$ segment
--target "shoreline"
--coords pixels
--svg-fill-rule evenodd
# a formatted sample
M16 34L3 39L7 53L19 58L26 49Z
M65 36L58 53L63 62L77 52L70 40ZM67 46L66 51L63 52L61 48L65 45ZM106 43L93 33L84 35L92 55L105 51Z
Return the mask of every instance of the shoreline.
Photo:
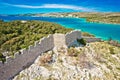
M73 17L67 16L63 17L57 16L26 16L29 17L43 17L56 18L67 18L65 19L69 18L73 19L72 18L80 19L84 19L85 22L99 24L97 25L102 24L103 24L104 26L104 24L107 25L109 24L107 23L108 24L104 23L91 22L87 21L86 18ZM97 36L93 33L88 32L89 31L85 31L83 32L87 32L91 34L92 34L96 37L100 37L98 36ZM66 26L59 23L57 24L59 24L61 25L66 28L73 28L71 27L65 27ZM118 25L118 28L120 24L114 24L108 23L111 25ZM105 39L101 39L103 40L107 40L108 42L107 38ZM120 42L119 40L113 39L114 40L119 41ZM48 20L47 22L49 22ZM55 23L54 21L53 23ZM73 29L75 29L74 27ZM11 20L10 19L10 21L11 21ZM38 21L39 21L39 20L38 19Z
M113 23L105 22L99 21L101 22L97 21L87 21L87 18L77 17L72 17L66 16L62 17L58 16L29 16L32 17L47 17L60 18L75 18L79 19L77 18L81 19L85 19L86 22L92 23L105 24L111 24L116 25L120 25L120 23Z
M98 24L113 24L114 25L115 24L115 25L120 25L120 23L103 22L103 21L89 21L87 20L87 17L79 17L79 16L69 16L68 14L67 16L58 16L58 15L54 15L54 16L51 15L45 15L43 16L43 15L36 16L36 15L14 15L19 17L19 16L24 16L24 17L51 17L51 18L53 17L53 18L80 18L80 19L85 19L86 20L86 22L89 22L89 23L98 23ZM5 16L11 16L11 15L5 15ZM0 15L0 16L4 16L4 15ZM13 15L12 15L13 16Z
M115 23L103 22L99 21L101 22L97 21L89 21L85 20L88 22L93 23L104 24L109 24L113 25L111 24L116 25L120 25L120 23ZM85 19L86 19L86 18L85 17Z
M87 22L92 23L103 24L107 24L116 25L120 25L120 23L113 23L103 22L99 22L95 21L97 22L93 21L94 22L90 21L87 21L86 19Z

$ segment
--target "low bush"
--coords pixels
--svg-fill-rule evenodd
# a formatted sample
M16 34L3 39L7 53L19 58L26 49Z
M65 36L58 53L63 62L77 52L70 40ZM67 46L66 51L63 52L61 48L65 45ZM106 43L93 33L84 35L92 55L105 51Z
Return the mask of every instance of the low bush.
M70 48L69 48L67 52L69 56L73 56L76 57L81 53L79 51L72 47Z
M40 61L40 65L44 65L51 62L52 60L52 55L51 54L47 54L42 56L41 56L40 60L38 61Z
M110 54L115 54L114 49L113 47L109 47Z
M82 38L81 39L77 39L77 41L79 44L86 45L86 41Z
M2 61L4 63L6 61L5 56L4 57L2 53L0 53L0 61Z

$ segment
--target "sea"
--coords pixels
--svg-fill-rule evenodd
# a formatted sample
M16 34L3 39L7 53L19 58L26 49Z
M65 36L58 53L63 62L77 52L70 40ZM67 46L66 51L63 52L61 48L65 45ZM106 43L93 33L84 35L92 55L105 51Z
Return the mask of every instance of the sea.
M85 18L78 18L64 17L65 18L59 17L40 17L24 16L18 16L8 15L10 16L6 15L0 15L0 19L4 20L5 21L21 20L36 20L40 21L38 20L53 22L61 25L66 28L72 28L76 30L81 30L81 31L90 33L96 36L97 37L102 39L103 40L109 40L110 38L114 40L116 40L120 42L120 24L113 24L97 23L87 22Z

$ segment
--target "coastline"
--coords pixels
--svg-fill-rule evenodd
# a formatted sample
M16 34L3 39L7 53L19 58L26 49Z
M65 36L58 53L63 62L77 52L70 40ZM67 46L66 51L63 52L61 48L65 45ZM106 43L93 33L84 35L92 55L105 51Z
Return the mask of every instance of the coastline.
M87 18L80 17L76 17L64 16L63 17L59 16L29 16L32 17L46 17L59 18L74 18L85 19L86 21L87 22L92 23L105 24L114 24L112 25L116 24L114 25L120 25L120 23L112 23L99 21L88 21Z
M120 25L120 23L113 23L103 22L99 21L101 22L93 21L87 21L86 19L87 22L92 23L103 24L107 24L116 25Z
M16 16L31 17L46 17L61 18L81 18L86 19L87 22L94 23L107 24L111 24L120 25L119 19L120 15L119 17L120 14L118 13L116 14L119 14L115 16L114 13L106 14L108 13L93 13L95 12L91 13L86 13L88 12L84 13L80 12L79 13L75 12L76 13L47 13L49 14L45 13L31 14L24 14L20 15L22 14L12 15L5 15L6 16ZM110 19L113 19L111 17L115 18L114 19L114 21ZM3 15L1 15L1 16L5 16ZM112 21L114 22L111 22Z
M88 22L93 23L104 24L110 24L113 25L111 24L116 25L120 25L120 23L112 23L99 21L89 21L85 20Z
M110 24L102 23L92 22L88 22L85 18L73 17L67 16L63 17L59 16L50 16L50 17L48 16L27 16L32 18L25 19L28 17L21 17L21 15L19 19L21 20L24 19L22 20L26 19L25 20L31 19L29 20L36 20L40 21L43 20L49 22L57 23L65 27L65 28L80 29L84 32L87 32L91 34L95 34L94 35L99 37L100 36L102 38L106 38L105 40L109 38L110 37L112 37L113 40L116 40L120 42L120 39L118 33L116 33L116 30L118 31L119 29L120 31L119 24ZM9 16L7 17L3 17L3 20L8 19L9 21ZM18 17L16 17L12 16L13 19L16 20L17 20ZM113 32L111 33L110 34L109 34L108 30L107 32L105 31L107 30L110 29L110 32L112 31ZM105 34L104 34L102 29L104 29L104 27L107 29L103 31L105 32L106 32ZM95 31L97 30L94 30L98 28L102 30L102 31L97 31L99 30ZM83 21L80 20L80 23L79 20L79 19L83 19ZM114 37L113 34L111 34L114 33L115 33ZM42 18L38 18L40 17L44 17ZM10 18L11 20L11 15ZM45 17L47 18L43 18ZM100 27L101 25L101 29ZM111 27L112 29L111 31ZM106 37L107 36L109 37Z
M120 25L120 23L112 23L99 21L88 21L87 18L77 17L68 17L70 16L61 17L55 16L57 17L53 16L49 16L55 18L75 18L79 19L77 18L81 19L85 19L85 21L91 23L104 24L109 24L113 25L111 24L116 25ZM39 17L50 17L48 16L36 16ZM33 17L33 16L32 15L32 17Z

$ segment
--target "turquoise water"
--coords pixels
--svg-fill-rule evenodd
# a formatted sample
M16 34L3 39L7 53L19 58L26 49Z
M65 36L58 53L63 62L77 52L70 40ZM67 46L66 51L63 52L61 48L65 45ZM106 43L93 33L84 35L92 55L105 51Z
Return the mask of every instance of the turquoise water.
M79 30L86 32L88 32L95 35L95 36L104 39L102 40L106 40L110 38L110 36L113 40L117 40L120 41L120 25L116 24L110 24L94 23L86 22L86 20L81 18L61 18L45 17L32 17L16 16L0 16L0 19L7 20L5 21L18 20L41 20L45 21L54 22L62 25L67 28L71 28Z

